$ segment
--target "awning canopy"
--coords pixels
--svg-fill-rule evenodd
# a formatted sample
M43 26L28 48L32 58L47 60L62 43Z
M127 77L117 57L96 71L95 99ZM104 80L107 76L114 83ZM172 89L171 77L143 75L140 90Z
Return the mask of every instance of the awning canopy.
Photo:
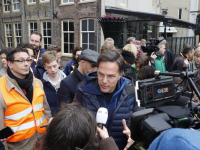
M166 33L176 33L178 31L173 27L166 26ZM161 33L165 33L164 32L165 25L164 27L163 22L160 22L159 28L159 32Z
M140 18L138 19L143 19L147 21L158 21L163 22L164 25L177 27L186 28L194 29L196 28L196 24L179 19L178 19L168 16L160 14L152 13L143 12L128 10L129 9L116 8L118 7L105 6L105 11L108 13L120 14L125 15L136 17Z

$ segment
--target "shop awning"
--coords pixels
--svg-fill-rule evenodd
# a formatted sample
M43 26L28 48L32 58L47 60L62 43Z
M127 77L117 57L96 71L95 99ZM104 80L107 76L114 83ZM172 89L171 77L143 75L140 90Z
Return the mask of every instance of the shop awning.
M175 33L178 31L174 28L176 27L172 27L166 26L166 33ZM164 31L165 25L164 27L163 22L160 22L159 27L159 33L164 33Z
M196 28L196 24L186 21L179 19L178 19L168 16L160 14L152 13L143 12L128 10L129 9L125 9L109 6L105 6L105 10L107 13L111 13L125 15L136 17L137 17L136 19L140 20L142 19L148 21L159 21L165 23L163 24L169 26L185 28L194 29Z

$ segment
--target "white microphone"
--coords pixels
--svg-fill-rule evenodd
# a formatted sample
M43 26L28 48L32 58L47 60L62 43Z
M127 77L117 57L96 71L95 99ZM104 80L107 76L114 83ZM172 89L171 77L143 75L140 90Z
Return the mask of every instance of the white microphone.
M106 124L108 117L108 112L106 108L102 107L100 107L97 112L96 116L96 120L98 127L102 129L104 124Z

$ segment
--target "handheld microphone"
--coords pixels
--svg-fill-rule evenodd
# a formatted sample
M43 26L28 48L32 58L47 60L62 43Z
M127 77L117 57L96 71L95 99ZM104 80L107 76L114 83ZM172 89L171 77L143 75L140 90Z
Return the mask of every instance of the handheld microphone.
M97 112L96 117L96 121L99 128L103 129L103 125L106 124L108 117L108 112L106 108L102 107L100 107Z

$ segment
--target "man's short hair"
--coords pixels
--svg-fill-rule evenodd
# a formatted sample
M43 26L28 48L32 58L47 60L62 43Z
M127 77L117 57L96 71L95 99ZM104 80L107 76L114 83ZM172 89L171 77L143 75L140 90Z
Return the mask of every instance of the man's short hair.
M34 31L31 33L31 37L33 34L41 36L40 37L40 42L42 39L42 34L36 31Z
M123 58L118 51L114 50L108 50L104 52L99 55L97 62L97 67L99 67L100 62L116 62L118 64L119 68L119 73L123 72L124 60Z
M57 53L61 52L61 47L56 45L50 45L47 47L47 51L55 51Z
M31 44L27 43L21 43L17 45L17 48L23 48L28 49L26 48L31 49L33 50L33 54L36 55L36 53L33 46Z
M15 48L13 49L7 53L7 59L6 57L7 61L13 62L14 60L14 54L18 52L26 52L29 56L28 50L24 48Z
M136 39L135 37L129 37L128 39L127 37L127 42L128 44Z
M58 62L58 58L55 51L47 51L43 53L42 60L42 61L45 66L45 63L50 63L55 60Z
M8 52L13 50L14 49L10 47L6 47L8 48L5 48L0 51L0 55L5 54L6 56Z
M113 44L109 43L104 43L101 48L99 53L101 54L102 53L106 51L107 50L115 50L115 48Z
M111 41L114 45L114 40L110 37L109 37L104 40L106 41Z
M188 54L190 52L194 50L194 46L187 44L186 44L183 49L182 53L184 54Z

